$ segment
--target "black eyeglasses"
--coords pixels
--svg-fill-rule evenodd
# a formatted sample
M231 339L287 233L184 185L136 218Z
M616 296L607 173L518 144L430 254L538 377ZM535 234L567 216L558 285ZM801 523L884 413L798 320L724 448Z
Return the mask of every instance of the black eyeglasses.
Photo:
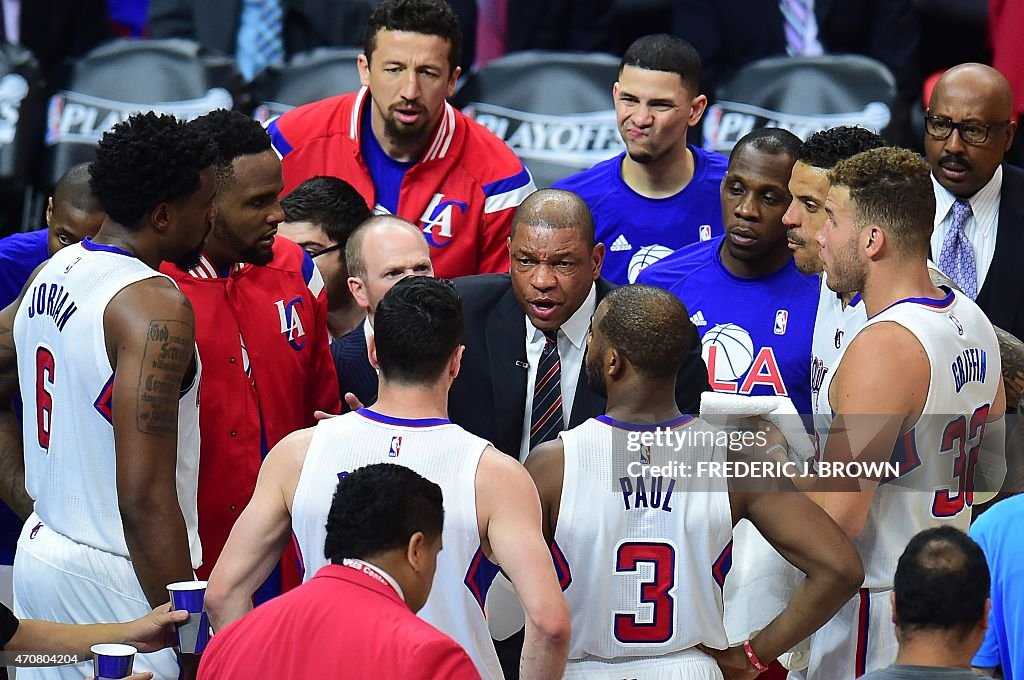
M944 140L948 138L954 130L958 130L961 138L964 142L973 145L980 145L985 143L988 139L992 129L1008 125L1011 121L1007 120L989 124L970 121L954 122L948 118L926 114L925 119L926 132L935 139Z
M334 245L318 251L310 250L312 249L306 251L309 256L314 259L323 255L340 250L343 246L339 244Z

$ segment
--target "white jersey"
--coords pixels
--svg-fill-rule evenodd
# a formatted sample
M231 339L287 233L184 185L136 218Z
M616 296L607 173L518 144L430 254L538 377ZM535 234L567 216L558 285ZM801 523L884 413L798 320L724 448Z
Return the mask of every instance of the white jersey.
M972 300L952 290L942 300L911 298L896 303L868 320L863 328L882 322L895 322L911 331L926 351L930 365L930 382L922 416L912 429L899 439L890 460L900 465L900 478L880 483L874 494L864 529L854 542L865 564L865 588L892 588L897 561L910 539L921 530L947 523L966 531L970 524L972 495L964 490L971 481L989 409L997 394L1001 372L999 344L990 321ZM821 392L827 397L835 370L826 374ZM827 431L821 433L822 459L826 461L825 452ZM898 376L894 376L894 388L898 386ZM828 418L833 410L828 403ZM844 359L841 353L837 365Z
M688 416L657 426L636 426L600 416L560 434L564 447L564 469L562 491L552 553L571 613L572 633L569 652L570 668L577 662L671 655L701 643L717 648L727 647L722 588L726 572L731 565L732 521L726 478L686 479L702 475L697 463L726 460L726 447L715 444L715 434L723 434L701 421ZM647 446L638 438L656 428L665 428L688 444L678 448L672 442ZM653 476L639 467L646 464L657 465L678 464L672 476Z
M827 273L822 272L821 277L819 297L812 340L811 401L814 416L820 415L828 409L827 397L822 395L820 389L826 374L833 371L844 348L854 338L867 321L867 317L863 302L859 293L852 298L849 304L844 306L840 295L827 287ZM831 416L831 411L825 415Z
M114 371L109 361L105 341L103 317L110 300L128 285L162 275L126 251L88 241L65 248L55 254L37 275L17 311L14 326L22 399L26 489L35 502L35 511L44 524L74 542L129 558L118 502L114 434L112 419ZM193 569L202 564L196 506L199 454L199 360L194 346L179 348L196 356L196 375L179 400L176 480L178 499L186 525Z
M439 553L433 589L419 616L460 643L485 679L504 677L482 612L487 592L499 569L481 551L476 499L476 473L481 455L489 443L444 419L399 419L363 409L317 423L304 460L292 502L292 526L308 581L325 563L326 521L339 479L356 468L375 463L391 463L406 466L442 488L444 509L443 550Z

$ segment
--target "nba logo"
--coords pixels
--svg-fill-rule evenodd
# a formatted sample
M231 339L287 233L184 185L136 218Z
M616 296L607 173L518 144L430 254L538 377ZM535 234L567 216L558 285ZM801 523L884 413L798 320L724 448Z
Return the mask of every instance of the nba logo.
M774 333L777 335L784 335L786 332L788 321L788 311L783 309L784 310L778 310L776 314L774 328Z
M391 440L388 457L395 458L399 457L400 448L402 441L402 436L393 436Z
M699 241L703 242L711 239L711 226L708 224L704 224L699 226Z
M641 464L649 465L651 462L652 453L651 452L651 446L647 445L642 445L640 452L640 460Z
M950 320L954 323L958 330L959 335L962 336L964 335L964 329L961 323L953 314L949 315Z

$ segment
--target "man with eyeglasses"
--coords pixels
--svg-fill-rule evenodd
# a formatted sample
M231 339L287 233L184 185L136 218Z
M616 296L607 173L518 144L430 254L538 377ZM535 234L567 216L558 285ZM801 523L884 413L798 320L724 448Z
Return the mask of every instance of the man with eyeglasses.
M931 170L936 202L934 229L931 239L931 256L941 270L981 307L991 321L1019 338L1024 336L1024 279L1019 272L1018 255L1024 247L1024 171L1002 161L1011 146L1016 128L1012 119L1012 92L1009 84L999 72L986 65L970 63L957 66L945 72L933 89L925 119L924 147Z
M278 225L278 235L299 244L313 260L324 280L328 308L327 317L328 332L332 339L339 338L360 325L365 317L365 311L357 304L348 288L348 271L345 261L345 246L355 229L373 215L363 198L349 183L335 177L317 176L305 181L280 200L286 221Z

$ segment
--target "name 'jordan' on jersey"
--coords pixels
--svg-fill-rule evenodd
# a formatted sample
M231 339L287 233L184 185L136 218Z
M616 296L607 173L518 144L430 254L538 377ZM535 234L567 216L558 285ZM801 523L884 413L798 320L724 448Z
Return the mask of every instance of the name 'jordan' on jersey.
M382 415L366 408L318 422L303 463L292 504L292 526L308 581L325 563L326 521L339 478L360 467L376 463L392 463L408 467L442 488L444 513L443 548L438 557L434 584L426 604L417 614L456 641L466 650L484 679L504 677L483 614L487 592L499 569L482 552L477 518L475 484L479 459L489 443L445 419L405 419Z
M874 494L864 529L854 541L865 565L864 588L891 588L898 560L912 536L925 529L947 523L964 531L969 528L973 498L973 475L990 408L999 387L1001 364L998 341L990 321L972 300L947 288L943 299L909 298L896 303L867 320L864 329L881 322L895 322L911 331L926 351L930 365L930 382L922 416L911 430L898 440L891 461L900 464L900 478L879 484ZM826 374L820 392L829 399L826 418L831 419L830 387L835 370ZM828 430L818 429L823 460ZM846 348L835 363L840 367Z
M732 519L726 479L703 479L698 490L686 473L663 477L644 472L639 466L677 463L682 470L696 471L698 461L725 461L726 447L715 444L715 435L722 433L689 415L658 425L640 426L616 421L603 414L559 435L565 448L563 484L552 553L570 611L572 627L567 674L578 664L594 670L594 662L631 659L630 663L643 664L641 657L662 657L686 650L699 643L724 649L728 642L724 627L722 585L731 563ZM666 429L686 444L678 449L672 444L646 446L631 440L656 428Z
M23 401L23 435L27 492L35 499L35 512L48 527L77 543L129 558L118 502L114 434L112 419L114 371L108 358L104 334L103 317L108 304L123 288L147 278L163 276L124 250L86 240L57 252L35 277L16 314L14 331ZM186 525L193 569L202 563L196 507L199 453L198 405L199 361L194 345L167 349L196 356L196 374L179 398L176 482L179 502Z

